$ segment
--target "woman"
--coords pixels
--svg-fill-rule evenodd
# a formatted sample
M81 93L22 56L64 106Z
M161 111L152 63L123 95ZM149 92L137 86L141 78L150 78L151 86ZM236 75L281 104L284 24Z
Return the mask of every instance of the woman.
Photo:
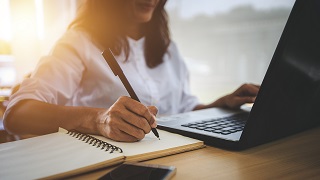
M174 43L170 40L166 14L164 8L166 0L87 0L70 26L68 30L56 44L49 55L41 59L37 67L30 77L22 82L20 90L12 96L4 117L5 128L10 132L16 134L44 134L57 131L59 126L68 130L73 129L86 133L99 134L117 141L136 141L142 139L153 128L157 126L155 117L159 111L160 115L177 113L213 107L238 108L245 103L253 103L259 87L254 85L248 84L242 86L233 93L225 96L207 105L200 104L195 96L190 94L187 69ZM118 78L114 76L101 54L102 50L112 48L119 63L142 103L129 98L125 89Z

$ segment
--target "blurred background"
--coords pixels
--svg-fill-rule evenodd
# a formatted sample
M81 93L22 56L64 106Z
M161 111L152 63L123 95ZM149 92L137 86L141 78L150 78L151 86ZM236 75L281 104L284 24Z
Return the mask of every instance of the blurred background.
M197 95L201 101L207 103L225 94L233 91L239 86L244 83L250 83L261 84L266 71L294 3L294 0L229 0L225 1L221 0L169 0L167 5L172 33L172 37L177 43L182 55L185 59L191 73L191 86L193 93Z
M185 59L191 74L191 84L192 92L198 96L202 102L209 102L233 90L243 83L253 83L260 84L273 54L294 2L294 0L226 0L169 0L166 6L169 16L172 39L176 42L181 53ZM82 0L0 0L0 95L2 99L10 93L10 87L21 81L26 75L34 69L40 57L47 54L54 43L62 34L70 22L74 17L78 7Z

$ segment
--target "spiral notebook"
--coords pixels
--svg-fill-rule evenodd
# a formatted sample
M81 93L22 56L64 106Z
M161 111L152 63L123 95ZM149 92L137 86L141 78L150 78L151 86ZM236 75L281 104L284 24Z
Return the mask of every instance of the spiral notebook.
M145 138L138 142L130 143L116 142L101 136L97 136L82 134L77 132L67 131L60 128L58 132L50 134L22 140L0 144L0 175L1 179L39 179L46 178L51 179L62 178L88 171L122 163L126 161L137 162L193 150L204 147L203 141L197 140L160 130L161 140L159 140L151 133L147 134Z

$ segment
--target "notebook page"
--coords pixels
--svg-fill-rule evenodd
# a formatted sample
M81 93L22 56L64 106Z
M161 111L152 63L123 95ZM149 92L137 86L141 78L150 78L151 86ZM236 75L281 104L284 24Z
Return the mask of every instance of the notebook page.
M110 143L123 149L123 153L126 157L126 161L141 161L164 156L174 154L204 147L204 145L202 141L190 138L176 134L161 130L157 129L160 136L160 140L151 132L145 136L145 138L140 141L136 142L129 143L112 141L103 137L95 136L95 137Z
M116 162L123 161L123 154L115 152L111 154L107 152L88 144L69 135L64 132L55 133L23 140L0 144L0 175L1 179L36 179L46 177L63 173L64 175L78 173L82 170L89 170L104 166L108 164L115 164Z

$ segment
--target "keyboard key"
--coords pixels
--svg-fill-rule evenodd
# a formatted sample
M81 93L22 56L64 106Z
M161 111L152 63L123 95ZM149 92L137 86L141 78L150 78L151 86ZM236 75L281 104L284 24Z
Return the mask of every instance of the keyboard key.
M225 135L237 132L243 130L248 114L239 114L237 115L231 116L223 118L218 118L191 123L181 125L181 126L195 129L202 130L209 132L217 133Z

